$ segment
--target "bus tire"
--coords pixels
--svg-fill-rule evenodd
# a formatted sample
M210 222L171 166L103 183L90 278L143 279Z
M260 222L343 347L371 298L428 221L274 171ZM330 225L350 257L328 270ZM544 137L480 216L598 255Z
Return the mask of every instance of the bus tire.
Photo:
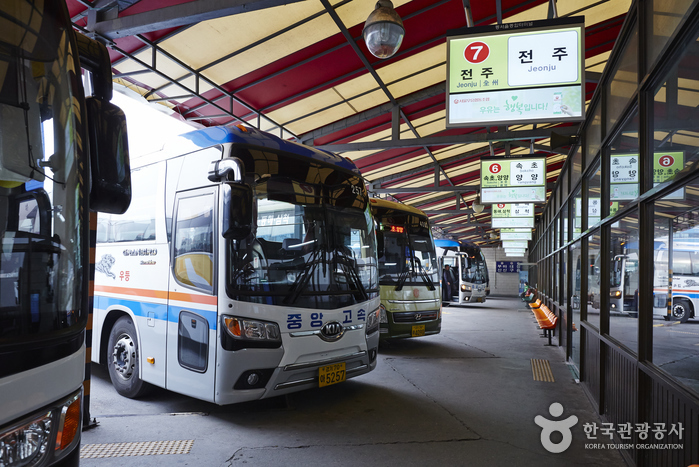
M123 316L116 321L110 332L108 343L107 365L110 378L115 390L121 395L128 398L137 398L143 395L149 386L140 379L139 374L140 357L136 332L132 318L128 316Z
M673 300L672 311L672 316L674 320L684 323L688 321L691 311L691 305L688 300L684 299Z

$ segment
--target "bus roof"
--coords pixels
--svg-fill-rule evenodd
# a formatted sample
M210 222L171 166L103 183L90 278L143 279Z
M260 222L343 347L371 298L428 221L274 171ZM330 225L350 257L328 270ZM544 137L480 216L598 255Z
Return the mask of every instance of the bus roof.
M143 162L137 159L133 166L143 165L189 153L206 148L229 143L254 146L275 151L281 151L311 158L361 175L360 171L351 160L328 151L320 150L313 147L282 139L269 133L240 125L231 127L210 127L182 134L167 142L161 151L143 156Z
M453 240L445 239L436 239L434 240L436 248L437 247L444 248L450 247L454 247L458 248L460 246L458 242Z
M424 212L414 207L405 204L382 199L378 198L370 198L372 208L389 209L393 209L410 213L426 218L427 216Z

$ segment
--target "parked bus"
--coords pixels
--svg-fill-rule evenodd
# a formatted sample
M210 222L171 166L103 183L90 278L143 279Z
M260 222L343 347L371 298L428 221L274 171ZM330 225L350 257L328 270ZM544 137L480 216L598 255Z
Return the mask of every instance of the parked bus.
M471 243L444 239L436 239L435 244L440 268L443 272L448 264L450 266L448 274L452 277L452 284L451 296L443 296L443 301L450 304L479 303L486 302L486 286L488 279L487 265L479 246Z
M699 238L677 239L673 241L673 249L668 249L667 237L656 242L656 247L654 253L654 315L661 316L666 320L673 320L685 323L691 318L696 318L699 307ZM670 283L668 272L668 264L672 264L671 270L672 278ZM671 307L666 306L670 301Z
M184 134L162 151L134 162L132 173L134 200L126 214L99 216L92 361L106 364L113 384L119 394L135 399L152 385L221 405L282 395L307 388L327 386L375 369L379 336L379 295L375 232L366 189L357 167L346 158L287 141L243 125L231 128L215 127Z
M89 209L124 212L130 199L125 118L120 110L109 103L112 91L111 70L107 48L73 31L64 1L3 0L0 10L0 236L2 240L0 258L0 442L0 466L78 465L86 390L83 394L91 267ZM80 65L92 72L93 97L85 98Z
M377 225L379 281L381 301L380 312L380 339L414 337L437 334L441 331L441 295L435 247L427 216L418 209L395 202L371 198L371 210Z

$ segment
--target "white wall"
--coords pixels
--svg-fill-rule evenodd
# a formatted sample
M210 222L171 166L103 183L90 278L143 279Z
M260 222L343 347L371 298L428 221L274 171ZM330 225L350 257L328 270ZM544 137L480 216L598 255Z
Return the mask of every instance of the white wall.
M488 269L490 280L490 296L517 296L519 293L519 273L496 273L496 261L505 261L528 262L528 257L514 257L506 256L504 250L500 247L496 248L481 248L485 257Z

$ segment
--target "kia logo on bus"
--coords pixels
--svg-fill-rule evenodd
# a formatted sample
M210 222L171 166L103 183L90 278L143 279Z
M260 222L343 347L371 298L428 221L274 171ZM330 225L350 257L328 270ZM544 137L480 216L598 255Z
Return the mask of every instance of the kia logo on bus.
M321 329L320 332L320 337L324 340L330 342L339 340L343 336L344 332L344 328L342 324L336 321L326 323Z

